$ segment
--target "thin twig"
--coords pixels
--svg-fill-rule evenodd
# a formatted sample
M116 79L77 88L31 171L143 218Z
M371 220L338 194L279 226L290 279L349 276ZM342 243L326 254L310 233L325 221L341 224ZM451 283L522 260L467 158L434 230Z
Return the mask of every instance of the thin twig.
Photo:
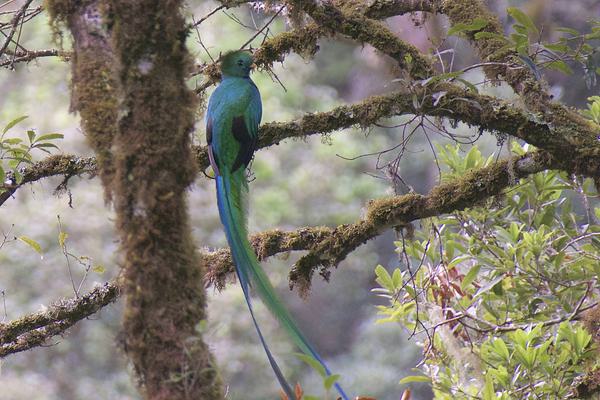
M12 39L18 27L20 21L22 17L33 0L26 0L22 6L15 14L12 19L10 23L11 25L11 29L5 40L3 44L0 48L0 56L2 56Z
M268 27L283 10L285 7L285 5L283 5L269 20L263 27L259 30L248 40L239 48L243 49L249 44Z

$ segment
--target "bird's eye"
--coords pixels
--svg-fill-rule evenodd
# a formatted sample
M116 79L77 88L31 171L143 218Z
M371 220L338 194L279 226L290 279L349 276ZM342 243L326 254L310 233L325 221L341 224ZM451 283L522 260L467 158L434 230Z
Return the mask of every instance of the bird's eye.
M238 60L237 64L239 65L237 66L243 66L243 64L244 64L242 60Z

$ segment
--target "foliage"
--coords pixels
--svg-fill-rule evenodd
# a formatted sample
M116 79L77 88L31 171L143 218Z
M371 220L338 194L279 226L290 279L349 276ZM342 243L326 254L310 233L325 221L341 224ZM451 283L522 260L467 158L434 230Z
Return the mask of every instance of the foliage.
M600 96L592 96L588 98L588 102L589 101L587 110L583 110L583 114L597 124L600 124Z
M596 195L589 180L581 181L554 171L545 171L518 182L500 198L491 199L478 207L422 222L424 229L413 239L406 238L396 243L405 270L397 268L391 273L379 265L375 271L380 288L373 289L390 303L379 307L382 322L399 322L422 339L426 357L421 376L405 378L402 383L430 379L437 399L493 399L566 398L573 390L570 384L594 365L595 348L590 335L576 319L598 299L592 288L600 271L600 227L597 223L600 208L590 209L591 196ZM464 158L455 146L446 146L440 159L447 167L446 175L461 174L464 170L488 163L474 147ZM521 154L526 150L513 142L513 152Z
M19 184L22 180L22 165L33 165L33 150L38 150L50 155L50 149L58 149L58 146L53 142L59 139L63 139L64 135L57 133L49 133L38 136L33 129L26 130L27 140L16 136L7 136L10 130L21 122L28 118L28 116L21 116L9 122L4 128L0 137L0 182L4 182L8 175L8 183L13 184Z
M565 74L573 74L572 65L579 65L584 71L584 79L588 88L595 86L597 82L597 77L600 73L600 21L590 21L590 32L584 33L572 28L560 27L555 31L563 35L556 40L545 42L541 41L542 34L531 18L520 9L515 7L508 7L507 14L515 21L512 26L513 32L506 36L485 30L489 22L482 18L475 18L470 24L462 23L456 24L449 29L447 34L461 36L472 34L476 40L486 40L493 39L505 44L500 50L512 50L517 52L520 58L534 74L538 80L541 79L541 70L545 69L559 71Z

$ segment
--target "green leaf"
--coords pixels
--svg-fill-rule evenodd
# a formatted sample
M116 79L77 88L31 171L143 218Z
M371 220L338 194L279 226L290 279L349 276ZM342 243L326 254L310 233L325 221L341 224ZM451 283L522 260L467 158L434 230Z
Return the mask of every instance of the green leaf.
M519 8L512 7L507 8L507 13L516 21L522 25L526 27L529 32L532 33L538 34L539 31L529 16L522 12Z
M496 353L501 356L504 360L508 362L510 357L510 355L507 347L504 341L500 338L493 340L492 345Z
M37 136L36 142L46 141L50 140L63 139L64 137L64 135L59 133L48 133L50 134L45 134L38 137Z
M579 36L580 34L580 32L574 29L565 27L560 27L555 29L555 31L559 32L568 33L574 36Z
M496 399L493 382L491 374L486 374L485 378L485 382L483 390L483 399L486 400L492 400Z
M8 144L13 145L22 143L22 139L18 138L9 138L4 140L3 139L3 143L7 143Z
M476 18L469 24L463 23L459 23L452 26L448 31L447 35L449 36L454 35L465 32L478 31L482 29L488 25L488 20L481 18Z
M30 143L33 143L36 135L34 130L27 130L27 135Z
M99 264L100 265L96 265L92 268L93 272L100 274L102 274L106 271L104 266Z
M334 375L330 375L323 379L323 384L326 390L328 390L339 380L340 376L339 374L332 374Z
M323 366L319 361L312 357L301 353L295 353L295 356L303 361L307 364L313 369L318 372L321 377L326 378L327 374L324 367Z
M562 53L566 53L570 51L570 49L568 45L561 43L553 43L551 44L544 44L543 46L548 49L555 52Z
M389 273L387 271L382 265L378 265L375 269L375 273L377 277L376 282L383 287L389 290L389 291L393 291L394 287L393 280Z
M595 40L600 39L600 31L597 31L587 34L584 35L585 40L591 41L589 40Z
M61 231L59 234L59 236L58 241L61 248L65 246L66 239L67 239L69 235L65 232Z
M52 143L40 143L38 142L31 147L36 148L37 148L41 150L46 151L45 148L53 148L58 149L60 148L56 145Z
M456 80L464 84L471 92L475 93L479 93L477 87L470 82L464 79L460 78L456 78Z
M402 378L399 382L399 384L405 384L419 382L425 382L429 383L431 382L431 378L427 376L412 375L414 376L409 376Z
M394 290L401 287L403 283L403 279L401 271L399 268L396 268L393 273L392 276L392 283Z
M529 42L528 41L528 37L525 35L516 33L512 33L510 36L512 41L514 42L514 48L520 55L528 53L527 52Z
M463 279L462 283L461 284L461 289L464 289L463 290L469 286L477 277L481 267L481 265L476 265L470 269Z
M571 68L563 61L557 60L558 61L553 61L546 64L546 67L550 69L557 70L567 75L571 75L573 72Z
M504 277L505 276L501 274L495 278L479 289L473 297L473 299L479 297L490 290L500 282L501 282Z
M26 236L19 236L18 239L28 245L35 250L38 254L42 254L42 249L39 243L32 239Z
M454 72L450 72L436 75L430 78L424 80L420 83L424 86L429 85L441 81L448 81L457 77L463 74L463 72L461 71L456 71Z
M4 134L13 127L20 122L29 117L26 115L23 116L19 117L9 122L5 127L3 131L3 135Z

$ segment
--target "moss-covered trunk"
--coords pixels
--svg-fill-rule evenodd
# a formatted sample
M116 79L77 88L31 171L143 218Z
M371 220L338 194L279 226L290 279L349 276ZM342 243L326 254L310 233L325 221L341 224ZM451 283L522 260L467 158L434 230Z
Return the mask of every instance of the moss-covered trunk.
M125 254L125 292L127 296L124 321L126 351L134 365L148 399L210 399L221 398L220 386L207 349L193 328L205 316L205 297L198 257L191 237L185 191L194 178L195 170L190 147L190 136L194 121L194 97L185 84L188 67L188 54L184 44L187 32L180 12L181 2L166 0L109 0L113 18L112 37L115 56L120 66L118 74L123 96L122 111L118 132L114 142L115 154L114 202L117 213L117 224Z
M194 122L195 97L185 85L189 59L184 43L187 33L179 1L137 0L73 1L47 0L47 6L53 18L67 23L74 37L73 106L82 115L82 125L98 156L100 173L108 198L113 200L124 259L124 291L126 299L123 327L124 349L133 364L142 393L146 399L223 399L220 382L207 347L194 327L206 317L206 301L199 258L191 237L185 191L196 175L190 146L190 135Z

